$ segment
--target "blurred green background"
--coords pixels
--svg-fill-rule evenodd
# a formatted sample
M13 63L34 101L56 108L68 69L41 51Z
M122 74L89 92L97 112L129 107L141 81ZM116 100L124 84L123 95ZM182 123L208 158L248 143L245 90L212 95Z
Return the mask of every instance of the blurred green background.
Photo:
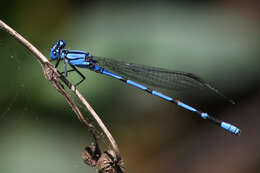
M220 128L201 120L192 113L182 109L120 82L86 70L81 70L88 79L78 88L101 117L118 142L128 172L168 172L200 173L205 172L252 173L260 171L260 153L259 148L260 116L259 70L260 64L259 35L259 2L255 0L243 1L224 0L220 1L201 0L197 1L110 1L56 0L35 1L31 0L1 0L1 19L29 40L48 57L50 48L59 38L67 41L67 49L75 49L89 51L94 55L112 57L119 60L190 72L197 74L227 95L235 99L238 104L232 105L215 96L203 98L203 93L191 93L184 101L219 118L239 126L242 130L241 136L232 136ZM78 121L75 115L64 99L44 77L40 65L29 52L6 33L0 30L0 73L1 77L0 118L0 173L59 173L73 173L97 172L82 162L80 155L85 146L91 142L87 129ZM78 80L74 74L68 79ZM181 95L174 96L181 99Z

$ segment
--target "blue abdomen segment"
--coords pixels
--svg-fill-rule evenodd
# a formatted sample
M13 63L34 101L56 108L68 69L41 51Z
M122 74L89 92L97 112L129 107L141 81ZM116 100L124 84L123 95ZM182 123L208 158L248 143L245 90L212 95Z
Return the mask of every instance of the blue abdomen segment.
M146 87L131 80L126 80L126 84L127 83L133 86L134 86L143 90L147 90L147 87Z
M179 106L191 111L196 112L198 111L194 108L188 105L183 103L184 102L178 101L177 104Z
M122 77L111 72L104 69L102 72L102 74L103 74L113 77L117 79L121 79L119 80L124 79Z
M221 122L221 125L220 126L230 132L236 135L240 134L240 129L233 125L225 122Z
M154 95L162 98L168 101L173 101L173 98L167 96L159 92L153 90L152 93Z

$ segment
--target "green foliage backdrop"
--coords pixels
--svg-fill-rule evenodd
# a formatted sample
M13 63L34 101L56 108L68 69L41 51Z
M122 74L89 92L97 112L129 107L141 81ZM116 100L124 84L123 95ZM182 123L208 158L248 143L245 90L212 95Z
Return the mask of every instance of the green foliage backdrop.
M83 69L87 79L79 88L107 125L117 140L125 161L128 172L249 172L259 172L259 159L260 153L258 148L260 141L258 136L259 128L259 111L258 105L260 97L258 88L260 62L259 57L259 14L254 12L253 4L250 10L243 5L232 1L182 1L86 1L58 0L35 1L29 0L1 2L1 19L20 33L48 56L51 46L59 39L67 40L67 48L89 51L94 55L111 57L119 60L190 72L197 74L237 101L237 105L230 105L216 96L202 98L199 93L193 93L188 97L184 97L186 102L212 114L219 118L232 122L242 128L242 136L236 137L226 133L221 129L202 121L191 113L180 109L159 99L116 81ZM83 164L79 154L90 141L87 131L78 120L64 99L44 78L40 65L30 53L6 33L0 30L0 73L1 77L0 86L0 172L7 173L59 172L70 173L96 172ZM74 82L78 79L75 75L71 75L69 79Z

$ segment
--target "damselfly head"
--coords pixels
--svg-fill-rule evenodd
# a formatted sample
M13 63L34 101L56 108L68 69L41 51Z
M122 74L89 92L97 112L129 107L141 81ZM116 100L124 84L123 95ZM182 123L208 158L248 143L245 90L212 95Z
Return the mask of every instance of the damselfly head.
M55 45L51 48L50 55L51 59L54 60L58 59L60 57L62 49L65 47L66 43L64 40L58 40Z

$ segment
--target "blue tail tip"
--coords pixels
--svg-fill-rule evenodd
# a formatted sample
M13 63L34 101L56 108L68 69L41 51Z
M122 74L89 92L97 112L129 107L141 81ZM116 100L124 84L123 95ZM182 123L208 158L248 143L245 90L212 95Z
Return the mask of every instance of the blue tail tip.
M235 132L232 132L236 135L240 135L241 134L241 130L237 128L236 128Z
M221 125L221 127L232 133L236 135L240 135L241 131L240 129L235 126L225 122L222 122Z

